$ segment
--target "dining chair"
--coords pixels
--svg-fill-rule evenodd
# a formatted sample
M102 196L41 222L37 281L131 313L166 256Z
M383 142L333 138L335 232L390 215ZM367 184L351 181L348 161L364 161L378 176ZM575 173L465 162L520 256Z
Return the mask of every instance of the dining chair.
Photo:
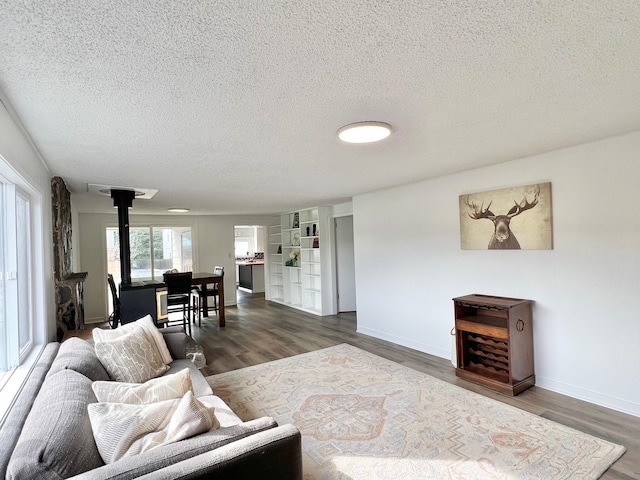
M201 311L204 307L202 307L203 303L203 297L213 297L214 303L214 310L217 316L218 312L219 284L222 282L218 282L213 284L208 284L203 288L197 288L198 298L198 302L199 306L198 311L198 326L201 327L201 318L205 312ZM224 276L224 267L220 266L215 266L213 271L214 275L220 275ZM193 321L195 324L195 316Z
M112 297L113 311L109 317L109 323L112 329L118 328L117 327L121 317L121 306L119 296L118 298L115 282L112 274L108 274L107 278Z
M186 333L191 337L191 312L193 309L191 288L192 290L192 272L187 272L183 273L165 273L163 276L167 289L167 309L168 313L179 311L181 309L171 309L171 307L181 306L182 314L182 323ZM169 315L168 325L172 322Z

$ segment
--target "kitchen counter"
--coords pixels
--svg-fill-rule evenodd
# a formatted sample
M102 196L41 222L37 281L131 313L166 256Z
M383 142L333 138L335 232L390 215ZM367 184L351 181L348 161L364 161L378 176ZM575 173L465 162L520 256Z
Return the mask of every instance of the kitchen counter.
M238 270L238 286L253 293L265 292L264 267L264 261L260 261L236 262Z
M264 260L258 260L256 261L235 261L236 265L264 265Z

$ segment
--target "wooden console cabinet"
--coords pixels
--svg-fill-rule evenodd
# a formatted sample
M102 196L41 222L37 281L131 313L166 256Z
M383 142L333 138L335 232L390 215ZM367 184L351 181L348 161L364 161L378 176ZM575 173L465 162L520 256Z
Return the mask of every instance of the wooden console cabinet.
M480 384L505 394L516 395L535 384L532 313L532 300L527 300L475 294L454 298L457 361L456 376Z

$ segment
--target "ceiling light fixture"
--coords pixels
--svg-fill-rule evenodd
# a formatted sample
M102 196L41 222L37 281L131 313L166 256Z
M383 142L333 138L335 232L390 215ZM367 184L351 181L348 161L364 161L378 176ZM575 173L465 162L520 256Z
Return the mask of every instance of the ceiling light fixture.
M341 127L337 133L340 140L349 143L369 143L383 140L389 136L391 132L391 125L383 122L373 121L364 121L362 122L358 122Z
M185 213L189 212L189 209L183 208L169 208L168 211L174 213Z

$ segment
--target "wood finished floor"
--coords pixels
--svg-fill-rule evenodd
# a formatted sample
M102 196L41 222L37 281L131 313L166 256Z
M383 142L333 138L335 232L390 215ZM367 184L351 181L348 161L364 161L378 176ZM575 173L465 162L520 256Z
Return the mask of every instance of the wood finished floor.
M436 357L356 332L356 313L351 313L320 317L308 314L264 300L264 294L240 294L237 307L227 307L226 312L226 327L218 328L216 314L202 321L202 326L193 328L193 336L203 347L208 363L203 373L211 375L254 365L340 344L347 343L377 355L467 389L495 399L576 429L625 446L627 451L601 478L605 480L640 480L640 418L621 413L543 389L534 386L516 397L506 396L457 378L453 367L448 360Z

